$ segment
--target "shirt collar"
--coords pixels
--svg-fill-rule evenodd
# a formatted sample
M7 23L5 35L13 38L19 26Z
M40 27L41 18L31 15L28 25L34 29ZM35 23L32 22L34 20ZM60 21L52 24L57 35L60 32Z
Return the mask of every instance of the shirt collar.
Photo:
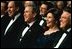
M20 13L19 13L14 17L11 18L15 21L20 15Z
M71 28L69 28L68 27L67 32L70 32L71 30Z
M32 21L34 22L29 23L30 28L34 23L36 21Z
M3 16L5 15L1 15L1 19Z

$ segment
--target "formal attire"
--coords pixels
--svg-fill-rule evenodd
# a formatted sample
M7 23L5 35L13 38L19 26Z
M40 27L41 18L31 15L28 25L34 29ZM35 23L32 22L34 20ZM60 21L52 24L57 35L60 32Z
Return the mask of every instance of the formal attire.
M16 16L15 14L15 17L11 19L6 28L4 32L4 36L2 38L1 43L1 47L4 48L16 48L17 40L21 31L22 31L22 28L25 27L23 19L20 13L19 12Z
M5 15L1 15L1 19L3 16Z
M11 20L9 16L7 15L2 15L1 20L1 36L2 38L4 36L4 32L10 20Z
M58 41L60 38L62 34L62 32L60 31L56 31L58 32L55 32L49 35L43 35L39 36L35 43L34 48L54 48L58 42Z
M65 39L63 41L59 47L60 48L71 48L71 28L69 28L65 31L64 32L66 35Z
M40 15L39 14L37 18L36 18L40 26L45 29L46 27L46 18Z
M42 27L39 25L37 21L34 21L30 23L28 28L27 26L23 31L20 39L19 40L19 48L32 48L35 42L37 37L41 34L42 34L43 30L44 31Z

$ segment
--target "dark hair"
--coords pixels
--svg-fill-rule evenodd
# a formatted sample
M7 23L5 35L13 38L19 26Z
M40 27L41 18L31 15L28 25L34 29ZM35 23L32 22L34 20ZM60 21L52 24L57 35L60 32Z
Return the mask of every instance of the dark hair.
M68 11L67 12L71 13L71 8L70 7L66 7L65 9L64 7L64 11Z
M61 11L55 8L52 8L48 10L47 14L50 13L52 13L56 21L58 21L63 11Z
M18 12L22 12L23 10L23 6L21 1L14 1L15 5L15 7L18 7L19 8Z
M42 3L41 4L41 5L44 4L47 6L47 10L54 7L54 5L50 2L44 2Z
M33 13L37 13L37 11L36 6L29 6L27 7L32 7L32 11Z
M15 5L15 7L19 7L19 1L14 1Z
M51 2L46 2L46 3L48 7L47 8L48 10L55 7L54 6Z
M59 21L60 17L63 12L63 11L60 10L55 8L52 8L48 10L47 14L50 13L52 13L54 17L57 27L60 28L59 25L60 25Z

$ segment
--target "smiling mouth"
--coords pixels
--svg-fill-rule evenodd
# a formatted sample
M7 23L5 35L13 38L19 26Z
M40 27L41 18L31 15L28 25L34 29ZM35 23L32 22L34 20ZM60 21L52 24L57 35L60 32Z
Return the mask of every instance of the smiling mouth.
M47 24L51 23L47 21Z
M11 12L7 12L10 14L11 14Z
M29 18L25 16L24 18L27 19Z
M63 22L60 22L60 24L63 24Z

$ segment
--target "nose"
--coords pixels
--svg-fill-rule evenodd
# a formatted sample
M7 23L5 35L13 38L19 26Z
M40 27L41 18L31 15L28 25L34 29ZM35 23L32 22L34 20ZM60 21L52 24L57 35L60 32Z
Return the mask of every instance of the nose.
M7 13L9 10L10 9L7 9Z
M23 14L25 17L25 12Z
M60 18L59 20L61 23L62 19L62 18Z
M45 20L48 21L48 20L47 16Z
M47 16L46 19L47 21Z
M10 8L8 8L7 11L10 11Z

